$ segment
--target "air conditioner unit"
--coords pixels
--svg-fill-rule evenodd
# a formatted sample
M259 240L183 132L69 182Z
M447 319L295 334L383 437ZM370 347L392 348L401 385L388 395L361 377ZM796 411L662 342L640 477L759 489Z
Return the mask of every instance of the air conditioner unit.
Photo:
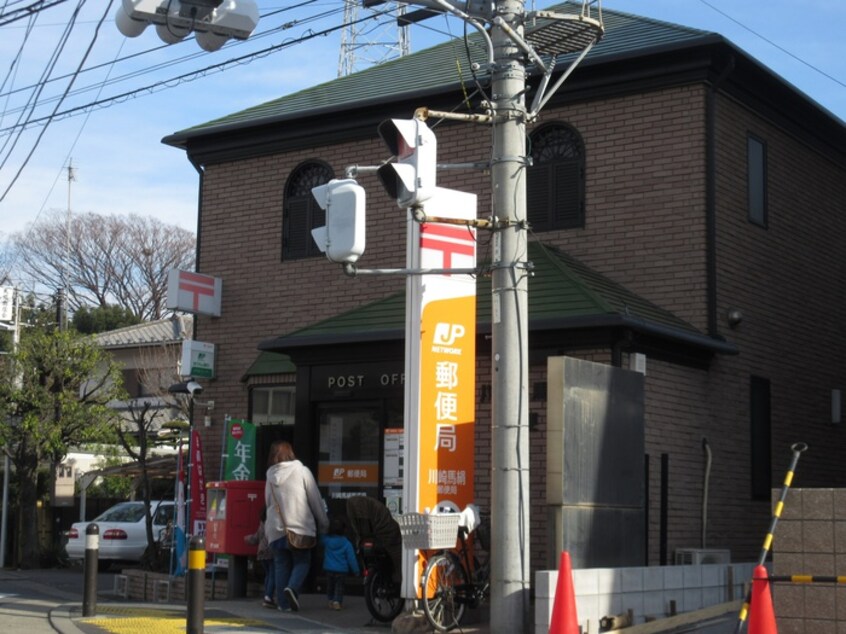
M730 551L726 549L681 548L675 550L675 565L694 565L715 564L730 563Z

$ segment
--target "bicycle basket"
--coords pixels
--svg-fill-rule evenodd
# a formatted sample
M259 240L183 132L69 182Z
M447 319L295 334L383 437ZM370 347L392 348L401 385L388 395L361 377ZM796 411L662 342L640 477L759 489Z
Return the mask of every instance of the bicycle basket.
M454 548L457 542L458 528L460 518L458 513L432 514L408 513L397 517L400 528L404 549L443 549Z

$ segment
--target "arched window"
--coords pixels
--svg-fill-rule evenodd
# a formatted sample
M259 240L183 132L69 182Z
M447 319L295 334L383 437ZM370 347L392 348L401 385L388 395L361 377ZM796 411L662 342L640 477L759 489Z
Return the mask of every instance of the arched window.
M527 218L533 230L537 232L559 229L580 228L585 224L584 212L585 170L584 145L581 137L575 129L565 124L555 123L540 127L530 135L530 155L534 163L527 171Z
M283 218L282 260L291 260L321 255L311 235L312 228L325 225L325 212L319 207L311 193L312 188L326 183L334 177L334 172L328 164L320 161L309 161L296 167L289 177L284 189Z

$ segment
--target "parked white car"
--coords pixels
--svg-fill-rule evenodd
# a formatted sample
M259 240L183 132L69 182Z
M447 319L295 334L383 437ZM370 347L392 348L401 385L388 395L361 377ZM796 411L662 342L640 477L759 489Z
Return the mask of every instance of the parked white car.
M92 523L96 523L99 529L98 558L101 562L120 561L125 562L139 562L148 545L146 533L144 505L143 501L130 501L120 503L110 508L90 522L78 522L73 524L68 534L66 551L70 559L83 559L85 555L87 527ZM151 501L154 539L160 540L164 529L174 516L174 503L170 501Z

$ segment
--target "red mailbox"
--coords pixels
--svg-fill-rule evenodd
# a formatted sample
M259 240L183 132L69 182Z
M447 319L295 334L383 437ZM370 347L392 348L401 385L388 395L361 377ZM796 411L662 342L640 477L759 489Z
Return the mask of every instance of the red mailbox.
M243 540L245 536L255 533L259 524L261 512L264 507L264 481L233 481L208 482L207 519L205 537L207 552L213 553L248 556L254 556L257 549L256 545L250 545Z

